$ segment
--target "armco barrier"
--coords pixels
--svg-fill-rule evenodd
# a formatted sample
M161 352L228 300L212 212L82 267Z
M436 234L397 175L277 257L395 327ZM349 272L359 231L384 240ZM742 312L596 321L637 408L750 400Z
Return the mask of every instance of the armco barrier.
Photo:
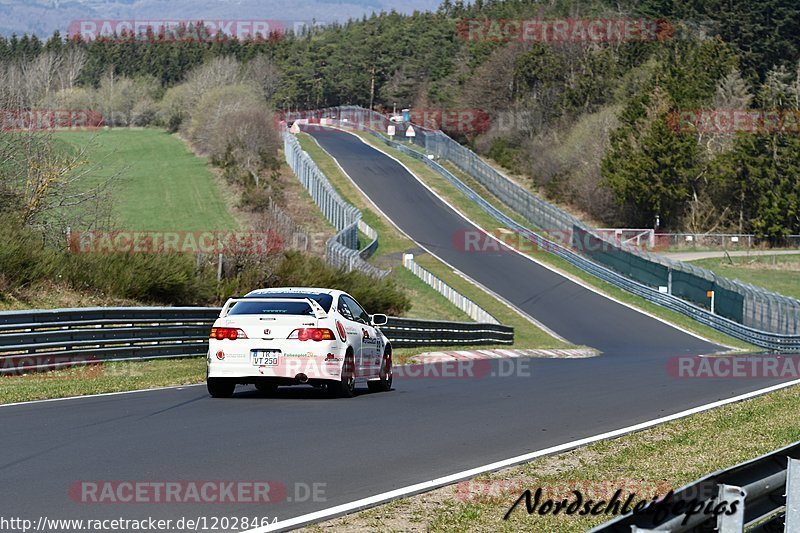
M468 322L433 321L427 320L390 317L389 324L380 328L396 347L476 345L513 344L514 332L512 327L503 325Z
M363 260L377 247L377 234L371 243L361 251L358 247L358 229L365 231L368 227L361 219L361 212L342 198L337 192L313 160L301 147L297 139L283 128L283 133L285 158L295 174L306 189L325 217L337 230L337 234L326 243L326 259L330 264L349 270L358 270L374 277L383 278L390 272L377 268Z
M560 257L582 270L600 279L666 308L676 311L712 328L754 345L776 351L792 352L800 349L800 335L789 335L767 332L746 326L683 300L674 295L662 293L658 290L628 278L621 274L600 264L594 262L566 247L545 238L519 224L496 208L441 165L419 153L395 142L383 140L388 144L422 161L443 176L505 227L512 229L531 242L539 249Z
M493 206L453 174L435 161L401 143L389 140L378 132L352 120L338 125L346 127L354 127L372 134L389 146L421 161L441 175L505 227L513 230L534 244L536 248L560 257L583 271L658 305L680 313L716 330L748 343L777 352L795 353L800 350L800 335L775 333L754 328L711 312L671 294L661 293L658 289L635 281L614 270L593 261L567 247L547 239L518 223ZM787 317L781 322L786 325L792 320Z
M20 373L100 362L203 356L207 354L209 329L221 310L214 308L186 307L129 307L125 308L92 308L2 312L0 316L0 375ZM395 347L507 344L513 344L513 328L494 324L468 323L424 320L390 317L389 323L381 328Z
M655 531L667 531L674 533L717 531L724 533L747 531L795 533L800 530L800 441L789 446L736 466L710 474L677 490L670 501L666 501L659 507L663 510L657 519L655 513L642 512L623 516L592 529L589 533L621 533ZM639 494L645 499L653 498L652 494ZM720 513L705 512L719 507ZM739 503L732 512L731 504L735 501ZM681 507L677 502L685 502ZM755 528L749 527L758 524Z
M403 266L407 268L414 274L442 295L455 306L464 312L474 320L491 324L499 324L499 321L473 301L455 290L455 289L416 263L413 254L403 254Z

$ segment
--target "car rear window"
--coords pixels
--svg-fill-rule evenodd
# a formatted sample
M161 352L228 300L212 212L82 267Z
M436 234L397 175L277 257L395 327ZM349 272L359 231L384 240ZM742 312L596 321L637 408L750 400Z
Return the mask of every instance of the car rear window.
M311 299L315 301L327 312L329 312L334 298L330 294L318 293L287 293L265 292L260 294L257 293L246 296L246 298L269 298L292 299ZM309 304L303 304L307 306Z
M228 316L233 315L252 315L269 314L292 315L314 315L313 311L310 305L304 301L277 301L273 302L236 302L228 312Z

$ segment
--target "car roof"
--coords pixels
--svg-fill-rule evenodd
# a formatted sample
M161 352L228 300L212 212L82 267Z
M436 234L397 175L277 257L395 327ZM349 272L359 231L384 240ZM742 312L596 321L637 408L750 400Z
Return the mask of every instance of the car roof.
M343 291L333 289L305 287L274 287L268 288L259 289L249 292L246 296L268 295L272 293L298 293L321 294L328 294L334 296L340 294L344 294Z

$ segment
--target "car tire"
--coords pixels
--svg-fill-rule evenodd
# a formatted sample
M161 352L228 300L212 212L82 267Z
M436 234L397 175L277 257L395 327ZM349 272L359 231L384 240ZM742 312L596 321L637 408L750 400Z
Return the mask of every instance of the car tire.
M228 398L233 395L236 385L234 380L226 378L213 378L209 377L207 380L207 388L210 395L215 398Z
M339 382L335 382L332 387L332 391L335 396L343 398L352 398L355 394L355 364L353 352L348 349L343 363L341 377Z
M278 385L272 382L259 382L255 384L255 388L262 394L272 394L277 393Z
M384 355L382 368L379 381L368 381L368 387L371 392L387 392L391 390L393 380L392 361L391 352L387 351Z

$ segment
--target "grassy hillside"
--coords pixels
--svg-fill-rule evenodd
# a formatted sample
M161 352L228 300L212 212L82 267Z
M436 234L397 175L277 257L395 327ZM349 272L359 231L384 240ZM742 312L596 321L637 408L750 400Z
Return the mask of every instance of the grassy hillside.
M745 257L732 257L730 262L727 258L716 258L693 261L692 263L712 270L718 275L752 284L791 297L800 298L800 255L780 255Z
M151 129L113 129L94 132L61 132L55 135L58 139L75 146L90 145L89 155L90 163L101 168L97 179L120 173L121 178L114 186L114 214L117 228L128 230L182 230L186 231L236 229L238 225L226 208L224 201L205 160L192 154L180 139L163 131Z

